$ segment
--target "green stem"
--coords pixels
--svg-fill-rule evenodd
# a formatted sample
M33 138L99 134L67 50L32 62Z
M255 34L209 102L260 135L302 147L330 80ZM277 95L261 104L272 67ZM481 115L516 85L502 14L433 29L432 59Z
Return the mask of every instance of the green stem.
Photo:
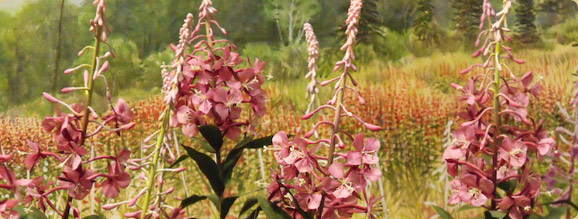
M341 77L340 83L337 92L337 97L336 104L335 106L336 110L333 123L334 125L333 130L331 136L331 142L328 157L328 162L327 166L331 165L333 161L335 150L336 138L334 137L339 131L339 124L341 116L342 106L343 99L344 95L347 76L347 67L343 67L345 68L343 73Z
M499 96L500 90L500 72L497 65L501 65L499 61L501 46L501 41L497 41L495 46L496 46L494 55L495 59L494 74L494 89L493 106L494 104L493 122L495 126L494 136L495 140L494 145L494 151L492 162L492 169L493 193L494 198L491 202L491 210L495 210L497 206L496 204L495 197L497 197L497 176L498 154L498 150L501 144L499 137L501 130L501 120L499 115L501 108Z
M141 207L141 219L146 219L146 213L148 210L151 198L152 191L154 186L154 181L158 165L162 143L164 142L164 138L166 131L168 127L168 123L170 115L170 110L168 106L164 111L164 115L160 130L155 147L153 158L150 169L147 175L148 179L147 183L146 192L143 203Z
M86 100L83 111L83 116L81 122L81 136L80 141L78 145L79 147L83 147L86 139L86 135L88 126L90 112L89 111L89 107L92 102L92 98L94 82L93 77L96 71L97 59L99 54L100 48L100 38L102 31L99 27L96 27L95 43L90 74L88 78L88 88L85 90ZM72 198L67 194L66 202L66 206L63 212L62 219L68 219L69 214L70 210Z

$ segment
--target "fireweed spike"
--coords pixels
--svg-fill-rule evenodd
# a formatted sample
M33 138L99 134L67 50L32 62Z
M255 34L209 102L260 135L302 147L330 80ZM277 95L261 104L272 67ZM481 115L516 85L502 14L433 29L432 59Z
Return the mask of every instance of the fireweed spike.
M348 12L346 35L347 39L341 50L345 52L343 59L336 63L335 71L341 71L340 76L319 84L325 86L336 82L333 97L325 104L309 110L301 119L310 119L321 111L334 113L333 121L318 121L311 131L304 134L298 133L296 137L291 140L285 131L277 132L273 139L273 147L268 149L274 151L275 159L280 166L280 170L273 170L272 181L267 189L269 194L268 200L277 205L290 216L296 218L305 218L309 217L322 218L352 217L357 213L364 213L370 218L377 218L378 202L382 199L369 193L368 188L369 183L378 181L381 177L381 172L377 165L379 161L377 154L380 148L380 140L373 138L366 138L364 134L352 134L340 129L340 124L343 116L356 121L362 126L372 131L380 131L380 127L365 122L359 117L350 112L343 103L345 95L350 91L359 99L359 104L364 102L356 90L357 84L351 74L357 69L353 63L355 59L353 51L362 4L362 0L352 0ZM305 29L307 38L310 48L309 69L308 78L314 75L311 70L316 70L315 65L317 54L314 50L316 45L312 37L312 28L306 24ZM316 129L328 127L330 136L320 137L315 141L314 133ZM316 93L318 81L311 77L311 81L308 87L309 96ZM327 157L320 155L320 146L329 145Z
M475 46L479 47L474 56L483 55L487 61L483 64L476 64L459 73L465 74L473 71L474 67L482 67L483 71L470 79L467 86L451 85L464 94L458 100L463 102L465 111L459 114L464 121L453 133L453 142L444 151L443 157L447 164L447 173L454 178L450 183L452 191L449 204L465 203L474 206L484 206L490 211L500 210L508 214L510 218L517 219L530 215L536 205L542 181L540 175L532 171L532 164L541 157L549 153L549 149L554 146L554 142L541 127L541 123L529 117L527 108L530 101L530 95L539 96L540 85L532 84L532 71L519 78L508 67L508 60L516 64L523 64L524 62L515 58L510 48L504 44L511 38L507 35L510 31L507 25L507 16L512 8L513 0L504 0L502 10L496 13L489 0L484 0L480 29L482 29ZM516 183L517 188L507 188L498 186L505 183ZM486 156L492 159L482 159ZM486 23L488 28L483 30Z
M72 87L62 89L62 93L81 92L85 94L85 103L68 104L47 93L42 94L48 101L65 106L71 112L67 114L59 111L56 116L46 116L41 125L45 131L53 134L57 152L44 151L43 146L30 141L28 143L31 151L25 159L27 170L32 171L39 161L48 157L53 157L60 163L59 167L64 169L58 178L56 187L51 188L52 181L43 182L43 178L39 177L27 186L30 192L22 205L27 206L33 200L39 200L40 210L44 212L49 207L63 218L68 218L71 212L75 217L80 217L80 210L73 204L73 200L84 200L93 188L95 183L99 183L103 195L108 198L114 198L118 196L120 190L127 187L131 179L130 175L126 171L126 162L130 156L130 150L120 150L114 146L114 155L102 155L86 160L88 152L86 144L87 140L104 130L118 133L132 128L136 124L132 121L134 116L128 104L120 98L116 106L111 106L111 112L106 115L100 116L91 108L94 86L98 78L105 78L103 74L110 68L108 60L104 60L113 54L108 52L103 56L99 56L101 48L101 43L106 43L108 29L105 20L106 5L104 0L96 0L92 3L96 6L96 15L90 22L90 30L94 35L94 46L85 48L78 54L83 56L84 52L91 49L93 53L91 65L85 64L64 71L68 74L90 66L90 71L84 69L84 78L83 87ZM47 196L56 191L64 191L65 207L61 212ZM107 166L106 170L94 170L92 163L98 161L106 161ZM89 123L97 124L95 128L91 127Z

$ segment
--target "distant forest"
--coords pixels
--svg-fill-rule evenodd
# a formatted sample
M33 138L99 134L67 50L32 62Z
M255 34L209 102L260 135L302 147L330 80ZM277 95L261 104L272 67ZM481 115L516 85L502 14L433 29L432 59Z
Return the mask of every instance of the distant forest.
M80 74L74 79L59 76L63 70L72 66L78 51L92 40L87 32L89 26L86 22L94 13L90 3L77 6L64 0L42 0L24 6L17 12L0 12L0 98L0 111L41 96L42 91L53 91L81 78ZM290 79L300 77L306 61L302 27L304 22L311 21L317 33L322 47L336 47L341 39L336 36L342 32L337 28L347 12L348 0L214 0L214 4L220 11L217 18L227 31L229 39L237 43L243 54L268 61L269 70L275 79ZM361 52L371 54L367 57L393 63L409 55L424 56L437 52L469 50L478 27L481 0L365 0L360 27L359 39ZM111 64L115 66L110 74L113 92L130 88L147 89L160 86L160 65L172 59L168 44L177 42L176 35L187 13L196 10L197 1L169 0L107 0L108 21L111 31L110 45L116 52L117 56ZM518 0L509 23L512 28L517 46L550 48L555 44L568 44L574 42L578 35L577 7L571 0ZM447 42L464 42L459 44Z

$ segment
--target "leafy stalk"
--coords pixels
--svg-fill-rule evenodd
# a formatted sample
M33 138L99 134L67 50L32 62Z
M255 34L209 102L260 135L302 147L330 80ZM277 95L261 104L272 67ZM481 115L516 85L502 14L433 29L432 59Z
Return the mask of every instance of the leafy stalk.
M85 89L85 94L86 98L83 111L83 116L81 122L81 130L80 134L81 134L79 145L80 147L84 146L86 138L90 112L89 113L89 108L92 102L92 96L93 92L94 82L93 76L97 70L97 60L99 55L101 39L102 29L97 26L95 30L95 38L94 48L91 67L90 74L88 78L88 86L86 90ZM62 219L68 219L69 214L70 210L72 199L68 194L65 208L63 212Z
M162 143L164 142L164 137L166 132L168 128L168 123L170 115L170 110L168 107L164 109L164 114L154 151L153 160L151 164L149 169L147 182L146 193L143 202L141 206L141 219L146 219L146 213L148 210L151 198L152 191L154 186L154 181L158 166L158 162L159 160Z

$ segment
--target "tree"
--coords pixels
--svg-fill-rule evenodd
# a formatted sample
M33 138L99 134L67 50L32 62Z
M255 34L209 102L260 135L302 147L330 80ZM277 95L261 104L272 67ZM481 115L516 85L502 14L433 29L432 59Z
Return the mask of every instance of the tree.
M309 20L321 10L320 3L316 0L267 0L264 12L266 18L270 19L275 21L280 40L282 44L287 45L292 44L302 38L303 34L302 30L303 24Z
M472 39L477 37L477 31L479 27L482 10L483 0L454 0L452 3L452 7L455 11L454 17L455 29L464 39ZM470 48L474 47L467 43L468 47Z
M542 16L541 21L542 25L547 26L552 26L558 24L562 22L566 19L576 14L577 8L575 4L570 0L538 0L537 5L538 10Z
M519 0L516 9L516 15L517 19L516 24L516 33L515 37L522 43L526 44L533 43L537 42L539 39L535 23L536 16L534 12L534 0Z
M419 0L416 11L416 16L414 20L414 33L418 40L422 41L431 42L432 39L427 36L431 36L431 29L430 25L433 19L433 10L434 8L430 0Z

